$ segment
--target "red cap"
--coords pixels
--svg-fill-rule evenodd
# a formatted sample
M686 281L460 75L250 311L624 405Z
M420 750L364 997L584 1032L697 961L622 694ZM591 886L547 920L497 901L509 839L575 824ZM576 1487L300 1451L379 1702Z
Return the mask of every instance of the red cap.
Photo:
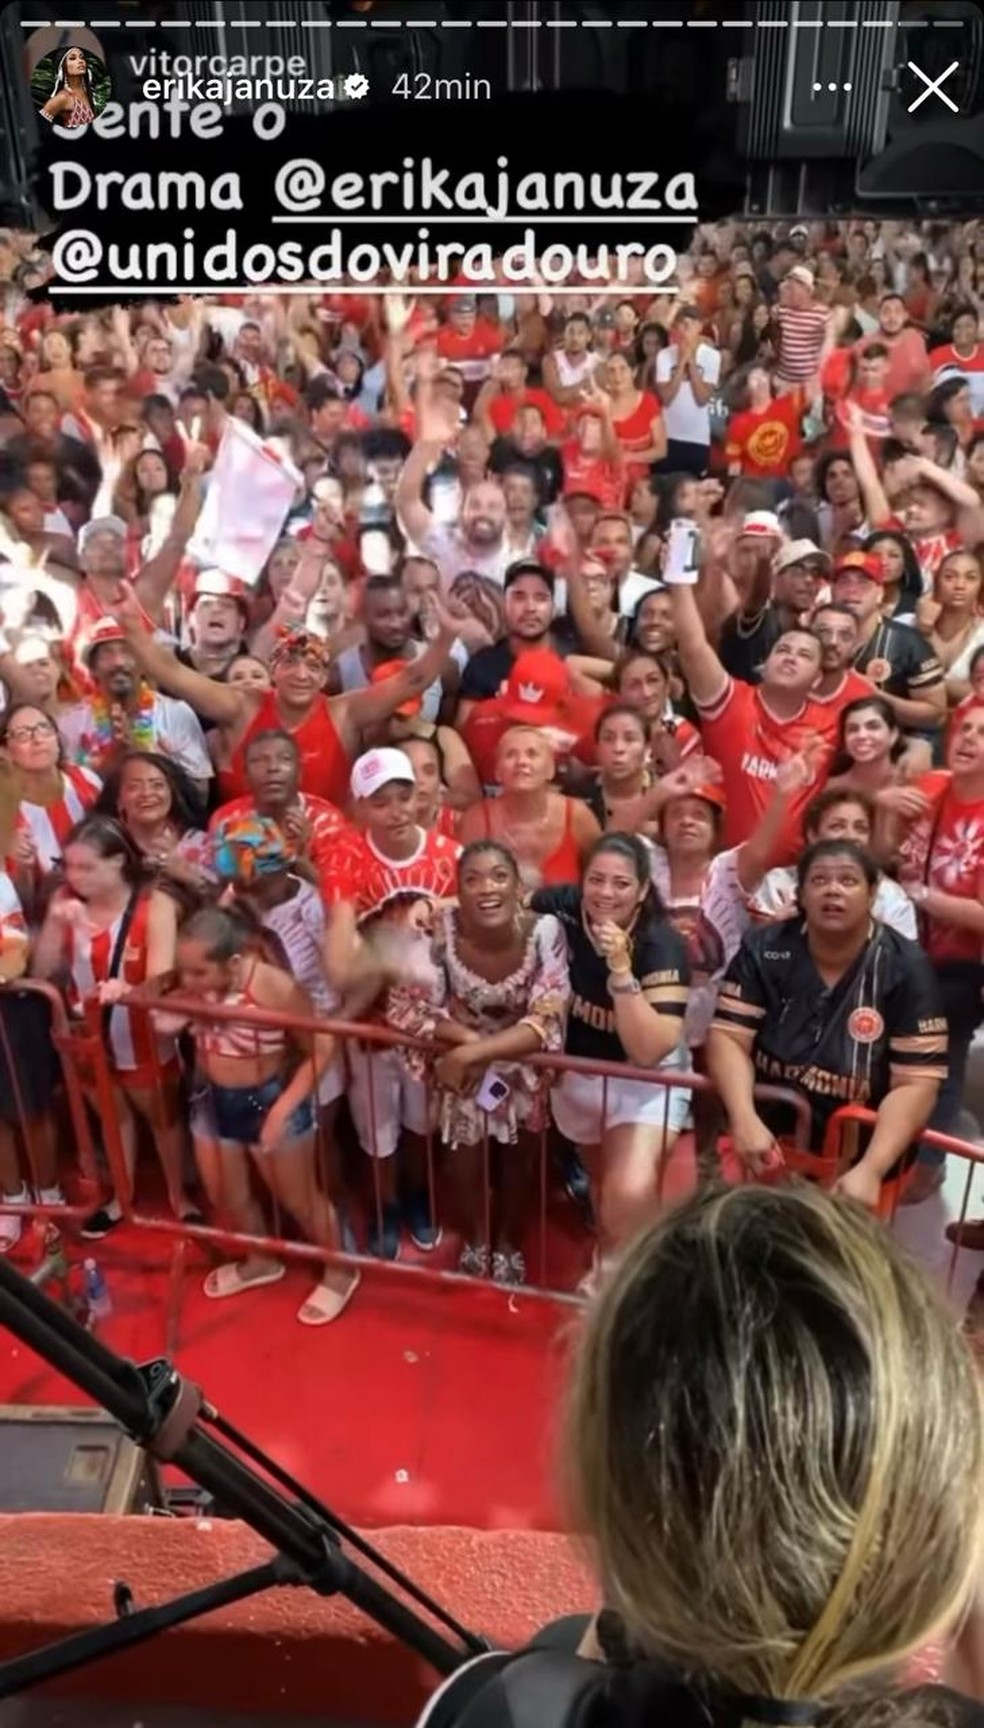
M567 669L558 655L547 649L532 649L518 655L510 672L502 700L503 717L517 724L544 725L555 723L559 710L571 691Z
M886 579L886 573L881 559L877 555L856 550L852 550L839 557L836 561L833 574L834 582L841 573L860 575L880 586L884 586Z
M90 662L93 655L99 647L112 643L124 642L126 638L125 631L116 619L108 615L103 617L95 624L85 644L84 657L86 664Z
M724 791L721 786L711 783L703 783L695 787L691 795L708 803L720 811L724 811L726 807L726 800Z
M726 800L724 790L720 785L710 782L695 784L689 791L680 793L667 801L667 806L676 801L688 798L695 798L708 803L718 810L723 812L726 807Z

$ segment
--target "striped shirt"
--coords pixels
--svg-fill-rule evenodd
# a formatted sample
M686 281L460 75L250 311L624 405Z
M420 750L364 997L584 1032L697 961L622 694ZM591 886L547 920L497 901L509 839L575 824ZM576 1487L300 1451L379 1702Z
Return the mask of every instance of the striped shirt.
M827 310L819 305L801 309L779 306L774 309L774 316L779 332L777 376L786 382L802 383L811 378L817 369L827 326Z
M61 857L65 841L72 830L94 803L101 788L101 781L90 769L71 764L62 770L62 795L55 803L43 805L23 800L19 806L16 827L17 832L28 835L34 847L36 858L35 871L38 879L49 873Z
M86 998L110 978L110 971L117 946L125 909L108 928L97 928L88 923L68 926L65 933L65 956L70 976L68 995L71 1011L78 1015ZM109 1018L109 1043L113 1066L117 1071L146 1073L149 1084L155 1071L175 1059L176 1047L172 1037L154 1033L148 1013L131 1010L125 1003L113 1006ZM137 902L115 976L132 987L147 981L149 914L152 895L144 892Z

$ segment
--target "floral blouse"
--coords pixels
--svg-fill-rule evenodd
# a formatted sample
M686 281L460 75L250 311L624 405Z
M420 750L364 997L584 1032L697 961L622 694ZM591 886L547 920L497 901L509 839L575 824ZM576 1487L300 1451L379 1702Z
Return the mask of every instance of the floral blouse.
M457 951L457 908L445 907L438 921L432 945L433 958L441 967L446 983L445 1015L485 1037L518 1025L531 1025L537 1032L544 1052L563 1051L570 991L566 942L560 924L552 914L531 919L523 958L517 969L506 978L490 982L467 967ZM501 1142L514 1143L519 1130L538 1133L547 1121L547 1075L519 1061L495 1062L495 1073L507 1083L510 1092L495 1109L487 1114L470 1095L441 1093L441 1133L448 1145L475 1145L483 1139L487 1124L490 1137ZM484 1076L475 1074L473 1088L477 1091Z

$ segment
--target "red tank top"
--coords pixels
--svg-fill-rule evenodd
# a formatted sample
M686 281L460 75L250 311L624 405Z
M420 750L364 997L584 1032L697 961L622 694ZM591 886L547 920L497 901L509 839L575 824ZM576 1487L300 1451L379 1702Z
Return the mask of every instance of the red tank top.
M565 820L563 833L559 843L552 853L537 866L539 885L544 887L570 885L577 885L581 879L581 864L580 855L573 832L574 800L565 796ZM491 819L491 800L483 800L482 806L486 835L493 838Z
M349 781L351 764L332 719L328 699L319 695L306 718L295 728L287 727L278 709L275 693L271 691L264 694L250 725L236 749L229 768L219 772L219 789L223 802L248 794L249 789L245 771L245 753L247 745L257 733L272 729L289 730L300 754L300 791L343 808L349 799Z

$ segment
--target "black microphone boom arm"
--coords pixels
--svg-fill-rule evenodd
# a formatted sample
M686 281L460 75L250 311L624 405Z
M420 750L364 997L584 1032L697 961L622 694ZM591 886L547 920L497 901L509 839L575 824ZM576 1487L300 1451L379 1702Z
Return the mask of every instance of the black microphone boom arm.
M195 1385L184 1380L166 1357L139 1366L116 1355L0 1257L0 1323L104 1409L134 1441L159 1462L174 1464L273 1547L273 1557L266 1563L153 1608L120 1612L117 1620L0 1664L0 1699L142 1641L159 1632L275 1586L303 1585L324 1596L341 1594L445 1677L491 1647L486 1639L466 1629L354 1531L246 1441L241 1442L269 1476L295 1491L291 1499L204 1427L210 1424L235 1437ZM449 1639L342 1551L342 1538L356 1547L454 1637Z

